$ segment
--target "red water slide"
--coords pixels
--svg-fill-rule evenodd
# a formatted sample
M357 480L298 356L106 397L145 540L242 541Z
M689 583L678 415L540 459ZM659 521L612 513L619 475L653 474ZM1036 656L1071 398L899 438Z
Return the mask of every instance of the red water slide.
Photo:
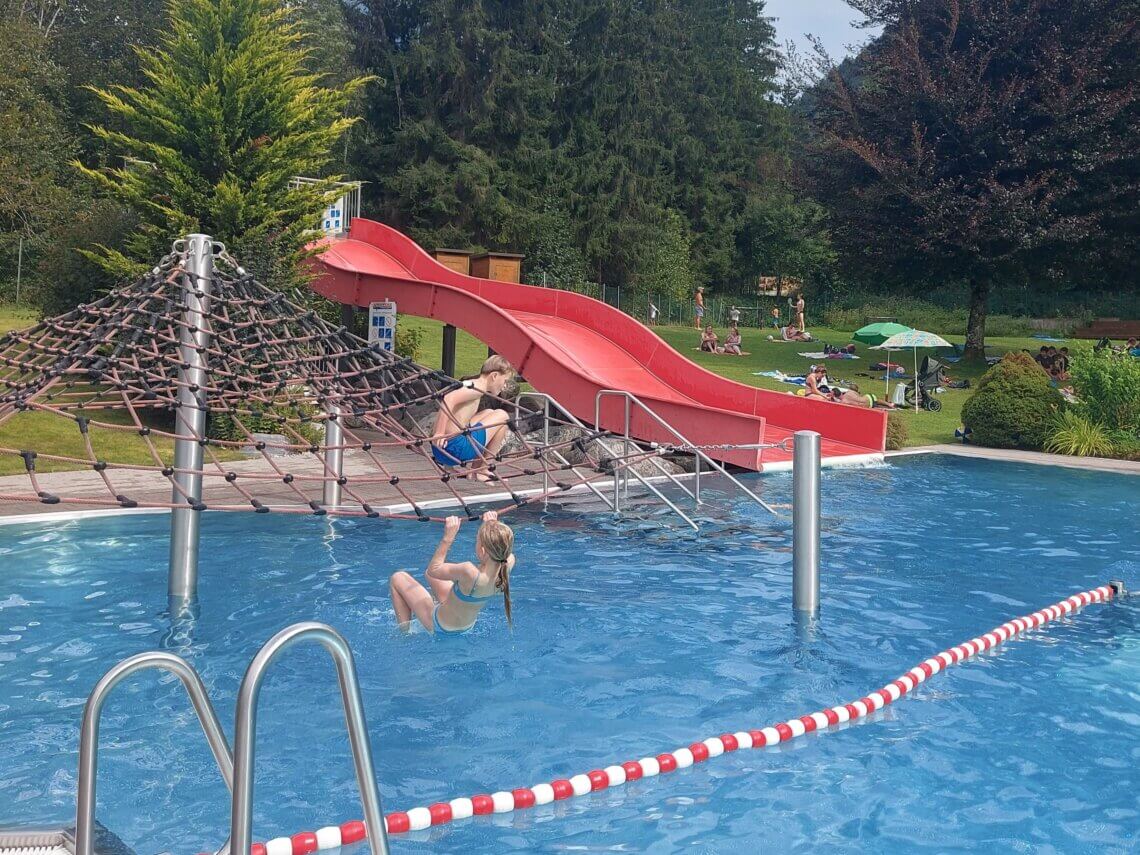
M316 258L319 274L313 289L336 302L364 306L378 300L395 299L400 313L436 319L466 330L509 360L536 389L551 394L581 420L594 423L596 393L604 388L630 391L695 444L750 444L779 441L799 429L817 430L823 437L823 454L829 458L882 452L885 440L886 414L760 389L728 380L701 368L674 350L648 328L603 302L570 292L464 276L442 265L404 234L382 224L357 217L347 237L330 241ZM712 458L760 471L768 464L789 459L787 451L709 450ZM634 406L631 412L631 434L646 441L675 442L675 438ZM600 427L621 432L625 420L622 400L604 398Z

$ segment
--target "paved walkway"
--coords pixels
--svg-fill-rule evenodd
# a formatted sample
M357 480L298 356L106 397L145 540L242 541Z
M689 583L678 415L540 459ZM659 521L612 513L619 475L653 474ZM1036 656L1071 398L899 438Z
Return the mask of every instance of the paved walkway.
M344 474L348 478L341 501L359 511L361 499L374 508L397 512L408 511L406 493L424 508L458 505L456 494L479 503L511 501L502 483L486 484L464 478L452 478L444 484L437 469L417 452L391 447L383 449L382 459L387 472L400 479L403 492L389 482L388 477L363 450L347 450L344 455ZM307 503L322 501L324 465L312 455L300 454L273 458L272 465L263 458L225 462L204 477L203 500L207 507L229 507L252 511L249 501L233 485L239 485L261 502L275 510L291 509L311 513ZM28 475L0 476L0 517L120 508L100 474L90 469L37 475L40 490L71 500L49 505L36 500ZM172 491L169 480L156 470L106 469L115 493L137 502L140 507L170 504ZM542 476L507 475L510 489L521 495L542 493ZM580 484L583 477L599 476L584 466L579 477L572 472L559 472L551 475L570 484ZM223 475L233 472L237 477L232 485ZM504 475L518 469L504 467Z
M1140 462L1090 457L1079 457L1018 450L997 449L961 444L941 444L909 448L885 453L887 458L930 453L935 453L972 458L1014 462L1134 475L1140 475Z

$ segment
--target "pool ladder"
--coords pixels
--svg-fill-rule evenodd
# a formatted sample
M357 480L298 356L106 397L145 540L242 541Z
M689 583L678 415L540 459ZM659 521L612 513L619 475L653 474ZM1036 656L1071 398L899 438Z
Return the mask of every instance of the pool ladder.
M600 427L602 402L607 397L623 398L624 412L624 432L604 432L613 443L621 443L621 454L628 455L638 442L630 433L631 413L634 406L675 439L677 448L694 456L693 484L691 489L654 456L646 454L644 461L656 469L660 475L647 477L632 468L615 466L611 495L604 492L585 478L556 447L550 448L551 409L559 410L558 420L576 427L588 434L594 432L549 394L532 391L525 392L526 397L542 401L544 447L549 448L549 455L582 478L584 485L610 510L621 515L623 503L628 501L631 477L664 504L694 530L699 530L699 526L681 507L662 492L655 484L667 480L692 500L695 508L701 504L702 467L708 472L722 475L749 498L774 515L774 509L712 458L700 447L693 444L672 425L634 394L621 390L601 389L595 396L594 431ZM548 468L543 467L543 493L550 493L550 476ZM754 447L783 447L778 444L758 444Z
M102 709L111 691L126 678L145 669L163 670L175 674L185 687L231 798L231 826L229 839L217 850L217 855L249 852L251 847L256 727L259 694L266 672L285 650L305 640L322 645L334 660L371 851L375 855L388 855L389 847L373 765L372 753L353 655L345 639L331 627L317 622L301 622L279 632L260 649L247 668L239 690L235 716L235 749L232 753L201 677L184 658L158 650L129 657L111 668L97 683L85 706L81 728L75 840L75 855L94 855L95 814L99 727Z

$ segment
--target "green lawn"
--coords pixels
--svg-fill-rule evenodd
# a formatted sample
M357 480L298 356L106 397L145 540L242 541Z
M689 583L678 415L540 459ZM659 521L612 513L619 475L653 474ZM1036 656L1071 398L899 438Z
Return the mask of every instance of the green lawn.
M813 360L798 356L799 351L818 351L824 342L839 346L850 341L850 332L813 327L816 343L767 342L768 330L743 329L746 357L734 357L697 352L698 333L690 327L654 327L658 334L684 355L707 369L743 383L782 392L793 391L794 387L769 378L752 376L757 371L779 370L787 374L803 374ZM45 416L21 416L0 429L0 445L21 448L31 443L37 450L68 454L78 451L78 434L70 424L58 428L48 425ZM953 441L954 429L960 425L960 409L973 390L948 390L940 396L944 408L938 413L905 411L901 414L908 428L908 445L922 445ZM827 360L829 375L837 379L854 381L864 390L880 395L884 392L884 381L860 375L870 373L868 366L884 357L882 353L858 345L859 360ZM431 368L441 367L442 323L431 320L402 315L399 322L402 328L421 331L418 361ZM477 373L487 354L486 345L460 329L456 345L456 373L461 376ZM144 462L140 455L141 446L132 435L109 432L99 441L106 446L106 458L124 462ZM993 356L1012 350L1028 349L1035 352L1042 344L1040 340L1018 337L988 338L989 351ZM31 312L0 305L0 333L35 321ZM975 383L987 367L981 362L962 362L948 366L954 379L968 379ZM0 475L22 470L22 461L0 455ZM894 353L891 360L911 365L912 354ZM1070 340L1066 345L1072 350L1091 346L1091 342ZM962 344L964 336L946 335L947 340ZM37 435L34 444L26 441L30 431ZM919 362L925 354L919 351Z
M38 317L35 311L24 306L16 307L10 304L0 304L0 336L12 329L18 329L29 326L35 323Z
M816 341L809 343L789 343L765 340L772 330L742 329L744 348L751 355L743 357L707 354L696 350L700 335L693 328L671 327L655 327L655 332L686 356L707 369L743 383L783 392L796 388L772 378L752 376L756 371L779 370L786 374L804 374L814 360L798 356L799 352L820 351L824 342L834 345L844 345L850 342L851 331L840 331L824 328L810 328ZM954 431L960 424L960 411L973 389L955 390L949 389L938 397L944 407L939 413L900 411L908 430L908 445L924 445L954 441ZM835 379L855 381L861 389L882 397L885 387L881 372L870 372L868 366L885 358L885 354L857 343L858 360L827 360L828 374ZM1013 350L1028 349L1035 352L1043 345L1041 340L1025 337L987 337L987 352L994 356ZM969 379L974 385L988 367L981 361L963 362L947 365L951 379ZM909 351L892 353L889 360L908 366L908 373L913 373L913 354ZM1091 342L1071 340L1064 343L1071 351L1091 347ZM964 335L943 335L949 342L964 343ZM918 350L919 364L924 356L934 352ZM874 379L860 374L876 374ZM723 339L725 330L717 330Z
M401 329L421 331L421 339L416 361L429 368L440 369L442 362L442 322L411 316L401 315L397 323ZM456 375L461 377L478 373L487 356L487 346L471 335L461 330L457 330L456 343Z
M690 327L660 326L653 330L685 356L709 370L743 383L782 392L794 391L795 387L770 378L753 376L754 371L778 370L790 374L804 374L813 360L798 356L799 352L820 351L823 341L838 346L849 343L851 332L822 328L812 328L816 343L788 343L765 340L771 330L746 329L742 331L748 356L736 357L703 353L696 350L700 335ZM899 412L908 429L908 445L926 445L954 441L954 431L960 424L960 410L973 389L948 390L939 396L944 408L938 413L908 410ZM859 375L870 374L869 365L885 358L884 354L859 343L857 352L860 360L827 360L829 377L856 382L860 388L882 397L886 387L879 371L875 379ZM403 315L398 322L402 327L423 330L418 362L437 369L441 365L442 323ZM456 369L459 376L476 373L486 356L486 346L460 329L457 336ZM1029 349L1035 353L1043 341L1026 337L989 337L987 341L987 353L997 356L1011 350ZM987 368L982 361L948 364L950 376L955 379L969 379L974 385ZM913 362L912 352L891 354L891 361L911 366ZM1092 342L1070 340L1064 343L1072 350L1090 347ZM950 342L964 343L964 335L943 335ZM919 364L925 354L934 352L919 350ZM725 330L717 331L723 337Z

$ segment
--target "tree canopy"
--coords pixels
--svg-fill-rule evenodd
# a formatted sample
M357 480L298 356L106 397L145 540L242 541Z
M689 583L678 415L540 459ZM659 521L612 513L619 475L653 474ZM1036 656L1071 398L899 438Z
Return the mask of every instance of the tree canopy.
M968 282L971 291L967 349L978 354L983 346L987 299L995 285L1073 271L1073 261L1095 265L1095 255L1120 237L1110 223L1135 212L1137 185L1135 145L1138 129L1136 58L1138 54L1137 3L1117 0L1088 0L1080 5L1056 0L853 0L852 4L886 25L883 35L845 70L834 69L817 91L812 113L813 147L807 162L813 192L832 213L836 239L845 261L864 275L927 283Z
M92 257L120 278L134 276L167 251L172 239L199 230L222 241L264 280L279 285L295 283L300 272L298 262L321 210L337 192L328 182L294 185L294 176L322 176L331 159L332 147L355 121L344 115L346 104L366 80L358 77L333 88L321 88L318 75L306 71L302 36L290 8L275 0L170 0L170 19L157 46L140 52L143 86L93 90L122 128L93 124L91 131L122 162L93 168L76 164L101 189L134 211L140 221L121 249L102 245Z

